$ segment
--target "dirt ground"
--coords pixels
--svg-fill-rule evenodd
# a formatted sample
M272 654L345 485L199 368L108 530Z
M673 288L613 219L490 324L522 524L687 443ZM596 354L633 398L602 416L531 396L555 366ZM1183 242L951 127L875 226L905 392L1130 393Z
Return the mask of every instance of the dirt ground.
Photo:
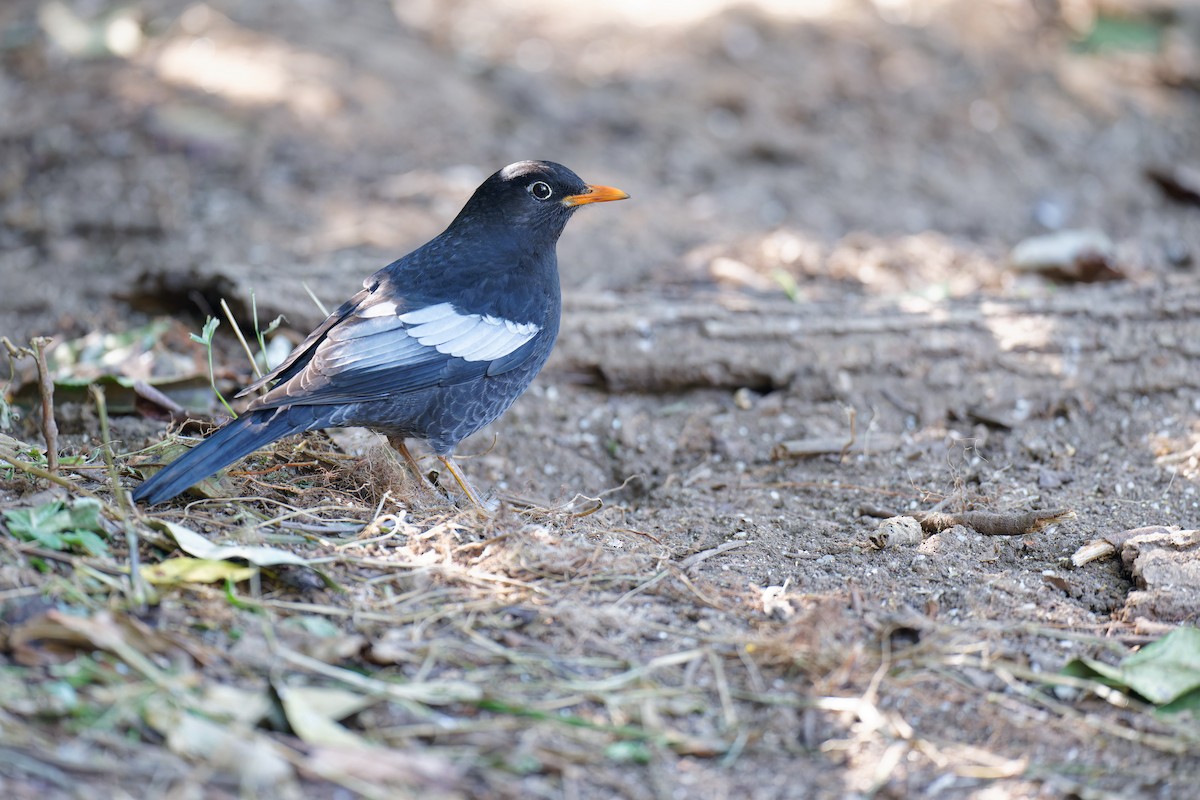
M633 198L578 213L559 245L565 312L559 346L544 374L504 418L459 448L475 485L501 502L492 520L424 496L371 436L342 433L282 442L226 478L214 493L134 514L103 477L99 415L83 394L56 393L62 453L88 458L64 489L15 468L0 473L0 508L21 509L94 491L104 505L112 552L105 558L30 550L1 523L0 793L7 797L296 797L835 798L1200 797L1196 715L1157 715L1143 700L1054 677L1077 656L1112 662L1200 616L1197 584L1157 585L1111 555L1075 568L1070 558L1083 544L1141 526L1200 526L1200 15L1190 3L1065 0L848 0L560 4L549 0L359 3L20 1L0 5L0 333L14 342L156 329L152 354L95 369L151 377L197 417L217 414L201 347L187 339L225 298L244 329L284 313L280 335L295 343L322 316L307 291L335 306L374 270L438 233L486 174L518 158L549 158ZM140 531L147 565L190 551L150 519L172 521L217 541L273 546L316 561L336 588L301 567L265 567L248 580L159 586L145 608L130 599L124 531ZM931 511L1072 512L1044 528L998 537L959 525L903 543L878 538L880 517ZM130 411L110 383L111 422L124 486L135 486L168 424ZM218 380L227 393L252 379L249 362L223 322L214 347ZM1070 231L1098 231L1100 244L1047 258L1013 256L1022 241ZM37 412L27 407L3 447L42 445Z

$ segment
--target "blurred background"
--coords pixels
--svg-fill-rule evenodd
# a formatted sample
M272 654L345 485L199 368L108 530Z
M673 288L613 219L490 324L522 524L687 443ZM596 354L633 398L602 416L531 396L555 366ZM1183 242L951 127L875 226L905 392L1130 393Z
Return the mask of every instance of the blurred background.
M665 298L704 289L837 300L868 294L938 300L978 292L1039 292L1046 285L1007 268L1007 256L1023 239L1082 229L1121 278L1144 279L1195 267L1200 239L1195 207L1200 159L1200 11L1195 4L1145 0L707 0L685 3L417 0L388 3L11 0L0 10L0 330L15 340L37 333L75 335L97 327L120 329L156 313L206 315L226 296L240 316L251 288L262 314L284 313L301 329L319 317L301 282L329 304L340 302L364 277L442 229L481 178L514 159L541 158L563 162L589 181L621 186L635 198L618 209L580 215L559 248L568 304L585 293L660 292ZM1070 266L1078 245L1050 257Z

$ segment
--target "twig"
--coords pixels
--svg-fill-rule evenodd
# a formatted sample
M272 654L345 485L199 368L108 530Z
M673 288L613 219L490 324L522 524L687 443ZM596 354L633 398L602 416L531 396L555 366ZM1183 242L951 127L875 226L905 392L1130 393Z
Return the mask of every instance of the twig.
M686 588L701 602L707 606L716 610L728 612L730 609L703 593L688 577L686 573L681 571L676 573L674 577Z
M69 793L72 789L78 789L79 781L78 776L69 776L55 766L45 761L45 751L39 752L35 755L22 752L16 748L6 745L0 748L0 758L16 774L24 773L60 787L65 793Z
M1035 703L1065 719L1074 719L1077 725L1084 725L1098 732L1143 745L1164 752L1181 755L1200 751L1200 743L1192 732L1187 734L1175 728L1170 735L1146 732L1122 726L1097 714L1083 712L1019 681L1013 670L994 669L993 671L1003 682L1029 702ZM1066 676L1053 676L1060 680L1046 681L1044 674L1025 679L1045 682L1062 683L1061 678ZM990 692L987 696L988 702L995 702L1005 695ZM1097 684L1088 687L1095 693L1102 684Z
M79 486L72 481L60 475L54 474L45 469L21 459L18 454L4 447L0 447L0 459L21 471L34 476L62 486L85 496L99 500L99 496L92 492Z
M677 564L671 565L682 573L709 558L749 544L747 540L735 540L726 542L716 547L692 555ZM668 568L661 571L643 583L627 592L615 601L613 606L618 607L633 597L652 587L670 575L672 570Z
M334 680L369 694L404 702L415 702L427 705L444 705L462 702L478 702L482 700L483 690L476 685L465 681L436 681L402 684L375 679L350 670L334 666L292 650L282 645L276 645L275 655L293 666Z
M234 317L230 308L226 300L223 297L220 301L220 305L225 314L226 318L229 322L235 335L246 354L250 362L256 378L262 378L262 373L250 347Z
M413 560L408 561L358 557L342 555L340 561L358 566L394 570L405 570L424 571L445 575L476 586L489 586L496 584L523 589L544 596L550 594L549 591L535 584L507 577L499 574L461 568L454 564L424 563Z
M57 476L58 470L58 430L54 414L54 387L52 378L46 362L45 349L52 340L48 337L34 337L31 342L39 379L39 388L42 410L41 428L46 442L46 452L48 472Z
M723 742L710 742L692 738L685 734L667 729L656 731L646 726L624 725L606 725L580 716L553 712L529 706L519 706L496 699L486 698L475 703L479 709L494 713L520 717L532 720L605 733L624 740L651 742L671 748L677 752L706 756L719 755L729 751Z
M845 463L852 447L854 446L857 440L857 413L856 408L852 406L848 406L845 410L848 418L849 436L842 448L839 455L839 462Z
M1200 736L1193 729L1160 715L1154 715L1152 707L1096 680L1035 670L1013 661L991 658L985 655L965 654L948 658L943 656L935 662L920 660L915 663L935 670L977 669L994 674L1025 701L1050 711L1074 726L1075 730L1081 725L1098 732L1114 736L1165 752L1179 754L1200 752ZM1067 703L1063 703L1039 687L1048 685L1065 687L1089 692L1119 709L1135 713L1169 731L1168 736L1123 726L1098 714L1082 711ZM1011 695L988 693L987 700L997 702L1000 697L1012 699Z
M686 571L709 558L750 544L749 540L735 540L728 541L714 548L696 553L679 562L678 566L681 570Z
M869 441L858 442L853 435L849 441L840 437L821 437L781 442L772 448L770 458L776 461L837 454L842 459L852 454L882 453L897 449L901 443L900 436L879 433L872 436Z
M38 385L42 411L41 428L46 444L46 455L49 475L57 476L59 467L58 460L58 430L54 414L54 384L46 361L45 348L53 340L48 337L34 337L30 342L31 347L17 347L6 336L0 340L8 354L11 374L16 375L15 359L28 356L34 359L38 375Z
M329 312L319 298L315 294L306 282L302 282L302 286L308 295L323 315L328 316Z
M666 667L681 666L705 657L706 650L699 648L694 648L689 650L667 654L653 658L643 664L629 668L625 672L594 680L565 681L563 685L572 691L592 695L602 695L620 690L630 685L642 681L655 671Z
M142 608L146 606L148 596L140 571L139 536L130 516L131 502L120 482L118 470L113 456L105 393L103 387L93 384L90 389L96 404L101 430L103 458L108 469L112 490L125 534L128 555L129 571L129 599L136 608Z
M90 559L73 554L50 549L40 546L35 541L18 544L14 544L11 548L12 552L69 565L76 570L86 567L111 576L122 576L126 573L124 569L105 563L99 559ZM35 587L35 591L40 591Z
M226 473L232 476L247 477L255 477L270 474L283 469L303 467L319 467L321 462L314 460L310 461L296 461L281 463L262 469L254 470L231 470Z
M1017 536L1036 532L1051 524L1074 517L1075 513L1068 508L1043 511L1033 511L1021 513L1002 513L983 511L975 511L955 513L927 512L918 512L912 514L920 523L923 530L929 533L937 533L959 525L970 528L983 535L1002 536Z
M712 650L706 648L706 655L714 676L714 681L721 707L723 725L728 730L734 730L738 724L738 715L731 696L729 682L720 657Z

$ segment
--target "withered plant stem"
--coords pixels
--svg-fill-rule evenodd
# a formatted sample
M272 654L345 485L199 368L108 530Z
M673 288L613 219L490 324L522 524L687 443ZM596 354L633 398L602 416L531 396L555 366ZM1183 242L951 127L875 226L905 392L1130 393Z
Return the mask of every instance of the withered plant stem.
M131 516L131 502L119 480L119 473L113 456L106 399L103 387L93 384L89 388L95 402L100 423L102 443L102 454L107 468L119 518L125 533L128 554L129 582L129 600L137 608L145 608L148 596L140 571L139 537Z
M48 337L34 337L31 341L39 379L39 389L42 412L42 430L45 441L48 470L51 474L58 475L58 455L57 448L58 430L54 414L54 386L46 360L45 349L53 340Z

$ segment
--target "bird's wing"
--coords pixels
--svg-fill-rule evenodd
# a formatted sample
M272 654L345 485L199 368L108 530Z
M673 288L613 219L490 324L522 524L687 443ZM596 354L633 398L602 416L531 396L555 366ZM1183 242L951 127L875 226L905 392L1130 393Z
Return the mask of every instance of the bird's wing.
M266 386L283 384L299 372L309 363L317 347L325 338L331 328L347 319L359 306L370 301L371 289L364 289L356 294L330 315L314 330L273 370L242 389L235 397L241 397L249 395Z
M457 384L485 375L498 374L517 367L531 355L542 328L532 323L519 323L487 315L461 312L448 302L413 308L375 293L364 292L325 321L274 373L257 384L277 380L273 389L255 402L253 408L269 408L293 404L318 405L372 401L439 385Z

